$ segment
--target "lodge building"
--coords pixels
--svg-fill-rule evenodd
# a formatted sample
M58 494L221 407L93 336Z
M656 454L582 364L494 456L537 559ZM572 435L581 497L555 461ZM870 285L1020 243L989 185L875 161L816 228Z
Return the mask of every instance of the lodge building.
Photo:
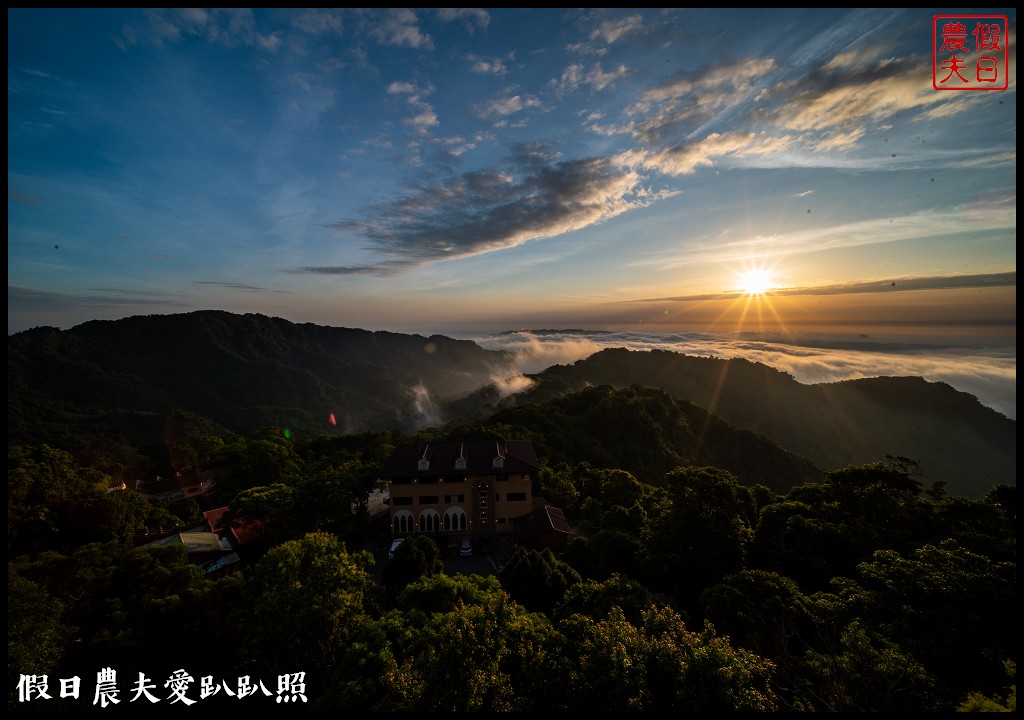
M490 441L423 443L399 445L382 467L381 478L387 481L391 530L393 535L428 533L478 537L512 534L517 520L533 510L532 484L540 465L530 441Z

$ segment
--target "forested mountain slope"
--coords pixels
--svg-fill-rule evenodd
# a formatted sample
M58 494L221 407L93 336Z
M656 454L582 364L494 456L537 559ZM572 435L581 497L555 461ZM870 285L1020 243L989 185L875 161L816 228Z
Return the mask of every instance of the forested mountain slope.
M610 348L570 365L554 365L536 376L537 387L518 401L533 401L590 386L605 385L622 388L637 384L664 389L668 394L700 406L737 427L760 434L827 470L873 462L890 455L907 457L919 463L925 486L944 481L947 493L981 498L995 484L1016 484L1016 422L981 404L975 397L944 384L925 381L919 377L880 377L813 385L802 385L789 375L765 365L744 360L697 357L666 351L634 351Z
M523 404L542 402L593 386L656 388L708 412L736 428L756 434L826 471L900 455L919 463L925 488L941 482L950 494L981 498L994 484L1016 484L1016 423L952 387L914 377L883 377L804 386L785 373L751 361L688 356L668 351L604 350L571 365L555 365L534 376L534 388L504 399L491 382L515 374L512 356L464 340L293 323L262 315L206 311L89 322L64 331L44 326L8 337L8 442L70 447L85 435L147 449L167 440L170 416L212 435L277 427L308 435L383 430L411 431L425 427L486 418L491 413ZM723 449L720 443L701 452L738 461L744 451ZM687 422L713 429L720 425L691 419ZM682 457L689 450L670 448Z
M274 426L309 432L355 432L370 428L400 428L417 424L418 400L468 392L511 370L510 356L463 340L293 323L262 315L206 311L183 314L142 316L115 321L91 321L64 331L43 326L8 337L9 441L56 443L70 434L88 432L142 434L160 430L163 417L173 410L186 411L236 433Z

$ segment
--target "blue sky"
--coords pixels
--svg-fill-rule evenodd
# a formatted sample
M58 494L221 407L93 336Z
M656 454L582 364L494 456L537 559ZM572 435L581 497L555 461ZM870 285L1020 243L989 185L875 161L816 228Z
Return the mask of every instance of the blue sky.
M43 325L67 328L91 320L207 309L265 313L299 323L462 336L542 328L614 331L588 337L494 336L492 347L516 341L524 359L565 359L626 336L696 351L718 337L724 350L771 361L806 382L876 374L919 374L969 389L1003 412L1016 415L1016 9L970 9L1010 17L1005 91L937 90L933 84L934 17L950 9L724 10L652 9L7 9L7 334Z
M1014 8L969 11L1009 16L1009 88L1001 91L939 91L932 86L933 17L950 9L830 10L436 9L362 10L8 9L8 333L40 325L69 327L87 320L208 309L261 313L314 324L424 332L531 327L678 328L736 332L919 327L1000 335L1015 344L1016 107ZM743 295L757 270L767 295Z

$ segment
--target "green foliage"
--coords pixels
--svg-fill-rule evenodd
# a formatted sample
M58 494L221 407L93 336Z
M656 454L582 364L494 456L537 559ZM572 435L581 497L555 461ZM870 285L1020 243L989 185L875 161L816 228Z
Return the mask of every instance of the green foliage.
M680 615L665 607L646 611L641 626L628 622L616 607L605 620L597 620L581 615L572 616L562 626L575 658L567 681L568 695L574 698L573 707L582 712L635 711L686 712L773 711L778 706L770 684L773 668L771 663L749 652L733 648L708 625L700 634L688 631Z
M437 543L432 537L421 535L414 535L406 538L397 549L393 558L386 561L383 570L383 581L388 593L392 597L400 593L410 584L423 577L430 577L442 572L444 568Z
M452 577L436 575L411 583L399 597L397 609L366 625L341 662L330 692L314 709L353 712L396 711L425 712L490 712L544 709L547 701L558 696L554 688L546 689L561 662L556 635L544 617L531 615L508 601L495 578L459 575Z
M643 613L653 606L668 606L668 600L653 593L637 581L627 576L615 573L603 581L584 580L567 588L563 599L554 610L552 617L558 620L565 620L575 615L581 615L597 620L610 618L614 610L633 625L643 624Z
M239 620L247 630L240 656L252 659L254 671L267 676L305 671L319 681L334 665L338 656L367 619L367 609L372 607L375 583L368 572L373 563L372 555L362 551L350 553L335 536L320 532L287 542L268 551L255 565L245 579L245 602Z
M762 484L779 489L786 489L797 483L821 480L821 472L808 462L785 451L763 437L728 425L699 407L673 397L662 390L638 385L615 389L609 385L600 385L538 404L525 404L499 411L491 421L530 427L543 437L537 444L538 454L547 458L552 465L585 463L598 468L624 470L643 482L657 486L667 473L680 465L716 465L732 472L748 484Z
M815 687L815 697L824 704L817 710L835 712L892 712L933 711L939 709L934 694L935 680L919 662L896 642L869 632L858 620L851 620L841 631L838 642L829 645L823 653L810 649L804 659L806 677Z
M229 512L222 518L222 523L237 526L248 524L255 528L266 544L277 544L296 537L299 531L296 503L296 492L292 486L284 483L275 483L268 485L251 487L241 491L231 500Z
M966 699L956 708L958 712L1016 712L1015 661L1007 660L1003 662L1007 674L1014 683L1003 692L990 697L978 692L970 692Z
M1016 511L1016 485L997 484L993 486L989 492L985 496L984 500L1002 512L1006 519L1010 528L1015 531L1017 514Z
M929 509L932 513L931 521L936 526L928 540L933 542L951 538L966 549L997 561L1016 562L1016 544L1015 529L1006 513L997 505L984 500L974 500L958 497L948 497L935 502Z
M301 527L310 530L329 529L335 533L348 534L363 530L367 521L367 504L370 493L381 486L378 475L380 467L394 449L394 440L391 433L381 432L339 437L321 436L300 444L299 453L303 459L304 477L297 487L296 507Z
M953 541L946 541L937 546L926 545L911 554L903 555L890 551L877 550L870 561L858 566L859 584L863 591L852 589L846 593L854 605L852 612L862 618L865 625L889 638L896 639L939 680L943 691L943 700L951 704L971 690L993 692L1000 688L994 684L1002 671L1001 659L1013 656L1017 629L1015 605L1015 563L999 563L966 550Z
M365 411L392 422L402 410L399 376L381 368L394 355L429 355L426 365L472 363L489 354L440 341L426 354L423 341L370 334L349 338L366 356L342 372L361 391L339 390L320 371L294 370L294 326L253 315L239 332L231 316L199 314L191 357L212 353L230 378L226 389L132 377L127 363L112 367L85 336L114 328L95 324L85 335L43 330L12 345L12 391L11 436L61 438L50 445L9 445L8 511L9 688L19 672L79 674L114 659L155 673L186 666L197 673L270 676L306 670L317 709L346 713L380 711L886 711L1015 710L1015 685L1007 686L1003 664L1015 656L1015 485L998 484L981 500L945 493L933 465L897 456L822 473L751 431L786 435L801 412L803 427L844 428L846 435L808 432L807 451L846 457L876 429L851 421L886 403L885 392L924 393L915 383L859 383L815 390L816 406L782 375L752 363L651 355L655 368L616 390L637 357L627 351L600 353L577 368L610 381L583 390L575 369L553 368L532 391L489 419L421 432L422 439L518 436L534 441L544 465L533 491L557 504L582 531L560 556L520 548L496 577L445 576L435 541L414 534L380 570L384 586L374 583L370 555L347 550L341 536L362 546L366 499L397 439L389 430L341 436L307 409L352 402L347 428ZM131 550L134 538L201 518L196 500L164 507L112 486L181 464L223 469L217 492L235 516L265 520L265 556L240 574L209 582L180 546ZM96 377L84 400L35 397L23 372L30 363L31 345L58 386ZM755 424L742 433L680 397L700 401L699 392L715 398L716 410ZM243 418L229 433L208 417L226 418L212 393L228 393ZM339 369L304 327L306 359ZM972 465L963 485L989 481L984 460L963 455ZM128 323L134 335L120 351L154 341L143 323ZM840 419L826 401L857 388ZM144 411L111 409L113 393L148 408ZM886 445L901 448L909 436L897 428ZM269 376L278 384L264 395L258 386ZM706 624L696 634L685 627L690 618ZM919 468L927 471L932 490L924 493ZM97 434L81 432L80 420L96 424Z
M16 688L20 674L41 675L50 674L60 666L66 648L72 638L72 629L63 624L64 605L51 596L44 586L24 577L9 563L8 568L8 688Z
M529 610L549 614L564 597L568 589L582 580L579 573L566 563L559 561L548 548L541 551L519 547L498 575L503 588L515 602L525 606Z
M677 468L666 477L670 502L658 516L652 517L645 541L646 554L643 565L644 579L652 588L672 594L685 609L696 609L701 590L743 569L747 549L753 534L748 518L753 514L753 500L748 489L739 485L735 477L726 471L712 467L692 468Z
M743 570L704 590L700 599L703 616L736 645L773 660L777 665L780 682L786 687L795 687L799 681L795 665L797 657L807 649L805 637L813 631L806 599L794 581L776 573L757 570Z
M114 485L110 477L94 468L81 466L69 452L44 445L30 447L9 445L8 476L8 545L10 554L32 553L52 549L68 552L83 544L113 540L128 545L145 532L166 522L166 514L148 503L135 493Z
M824 483L800 486L790 490L782 501L762 508L750 552L750 564L754 567L775 571L795 579L805 591L824 589L833 576L852 576L858 563L868 558L874 549L912 550L924 543L948 537L955 527L936 516L938 508L958 505L958 499L929 500L921 494L921 483L910 475L914 464L905 458L890 458L886 461L829 472Z
M609 347L569 366L552 366L536 376L537 400L524 396L523 401L543 402L558 388L579 391L585 387L606 385L621 390L636 385L659 388L674 398L705 408L733 428L726 435L719 424L692 417L689 425L700 430L700 442L712 445L711 454L692 459L686 464L719 466L732 472L746 484L758 481L777 491L812 480L794 466L765 468L765 456L753 457L754 438L736 443L735 429L751 431L823 468L857 466L894 452L917 459L928 483L944 482L947 494L980 499L994 483L1016 485L1016 422L980 404L976 398L942 383L931 383L919 378L865 378L829 384L803 385L784 372L748 360L698 357L662 350L636 351ZM635 472L638 478L649 480L625 459L615 466ZM788 476L789 484L776 484L770 479ZM759 473L765 475L764 480L750 480ZM590 458L582 454L566 462Z
M826 588L834 576L852 573L857 562L864 557L865 549L860 540L858 528L848 524L842 516L839 504L826 500L823 495L805 501L789 499L763 508L755 532L749 555L751 566L780 574L793 579L806 591Z
M558 507L567 508L576 507L579 494L572 477L572 469L565 463L560 463L554 468L543 465L534 488L535 494L547 498L549 502Z

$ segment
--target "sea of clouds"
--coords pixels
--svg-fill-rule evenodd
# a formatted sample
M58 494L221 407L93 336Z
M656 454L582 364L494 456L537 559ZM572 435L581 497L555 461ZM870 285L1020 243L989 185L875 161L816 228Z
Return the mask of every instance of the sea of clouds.
M1016 416L1016 338L1001 342L987 342L963 338L877 339L864 335L849 336L761 337L750 335L725 336L699 332L658 333L633 331L547 330L522 330L471 337L476 343L487 349L508 351L514 355L521 373L535 373L556 364L570 364L605 348L622 347L634 350L669 350L689 355L724 358L743 358L768 365L791 374L799 383L814 384L868 377L893 376L919 376L929 381L946 383L958 390L974 395L981 403L1014 420ZM501 381L510 388L524 385L522 380L508 378Z

